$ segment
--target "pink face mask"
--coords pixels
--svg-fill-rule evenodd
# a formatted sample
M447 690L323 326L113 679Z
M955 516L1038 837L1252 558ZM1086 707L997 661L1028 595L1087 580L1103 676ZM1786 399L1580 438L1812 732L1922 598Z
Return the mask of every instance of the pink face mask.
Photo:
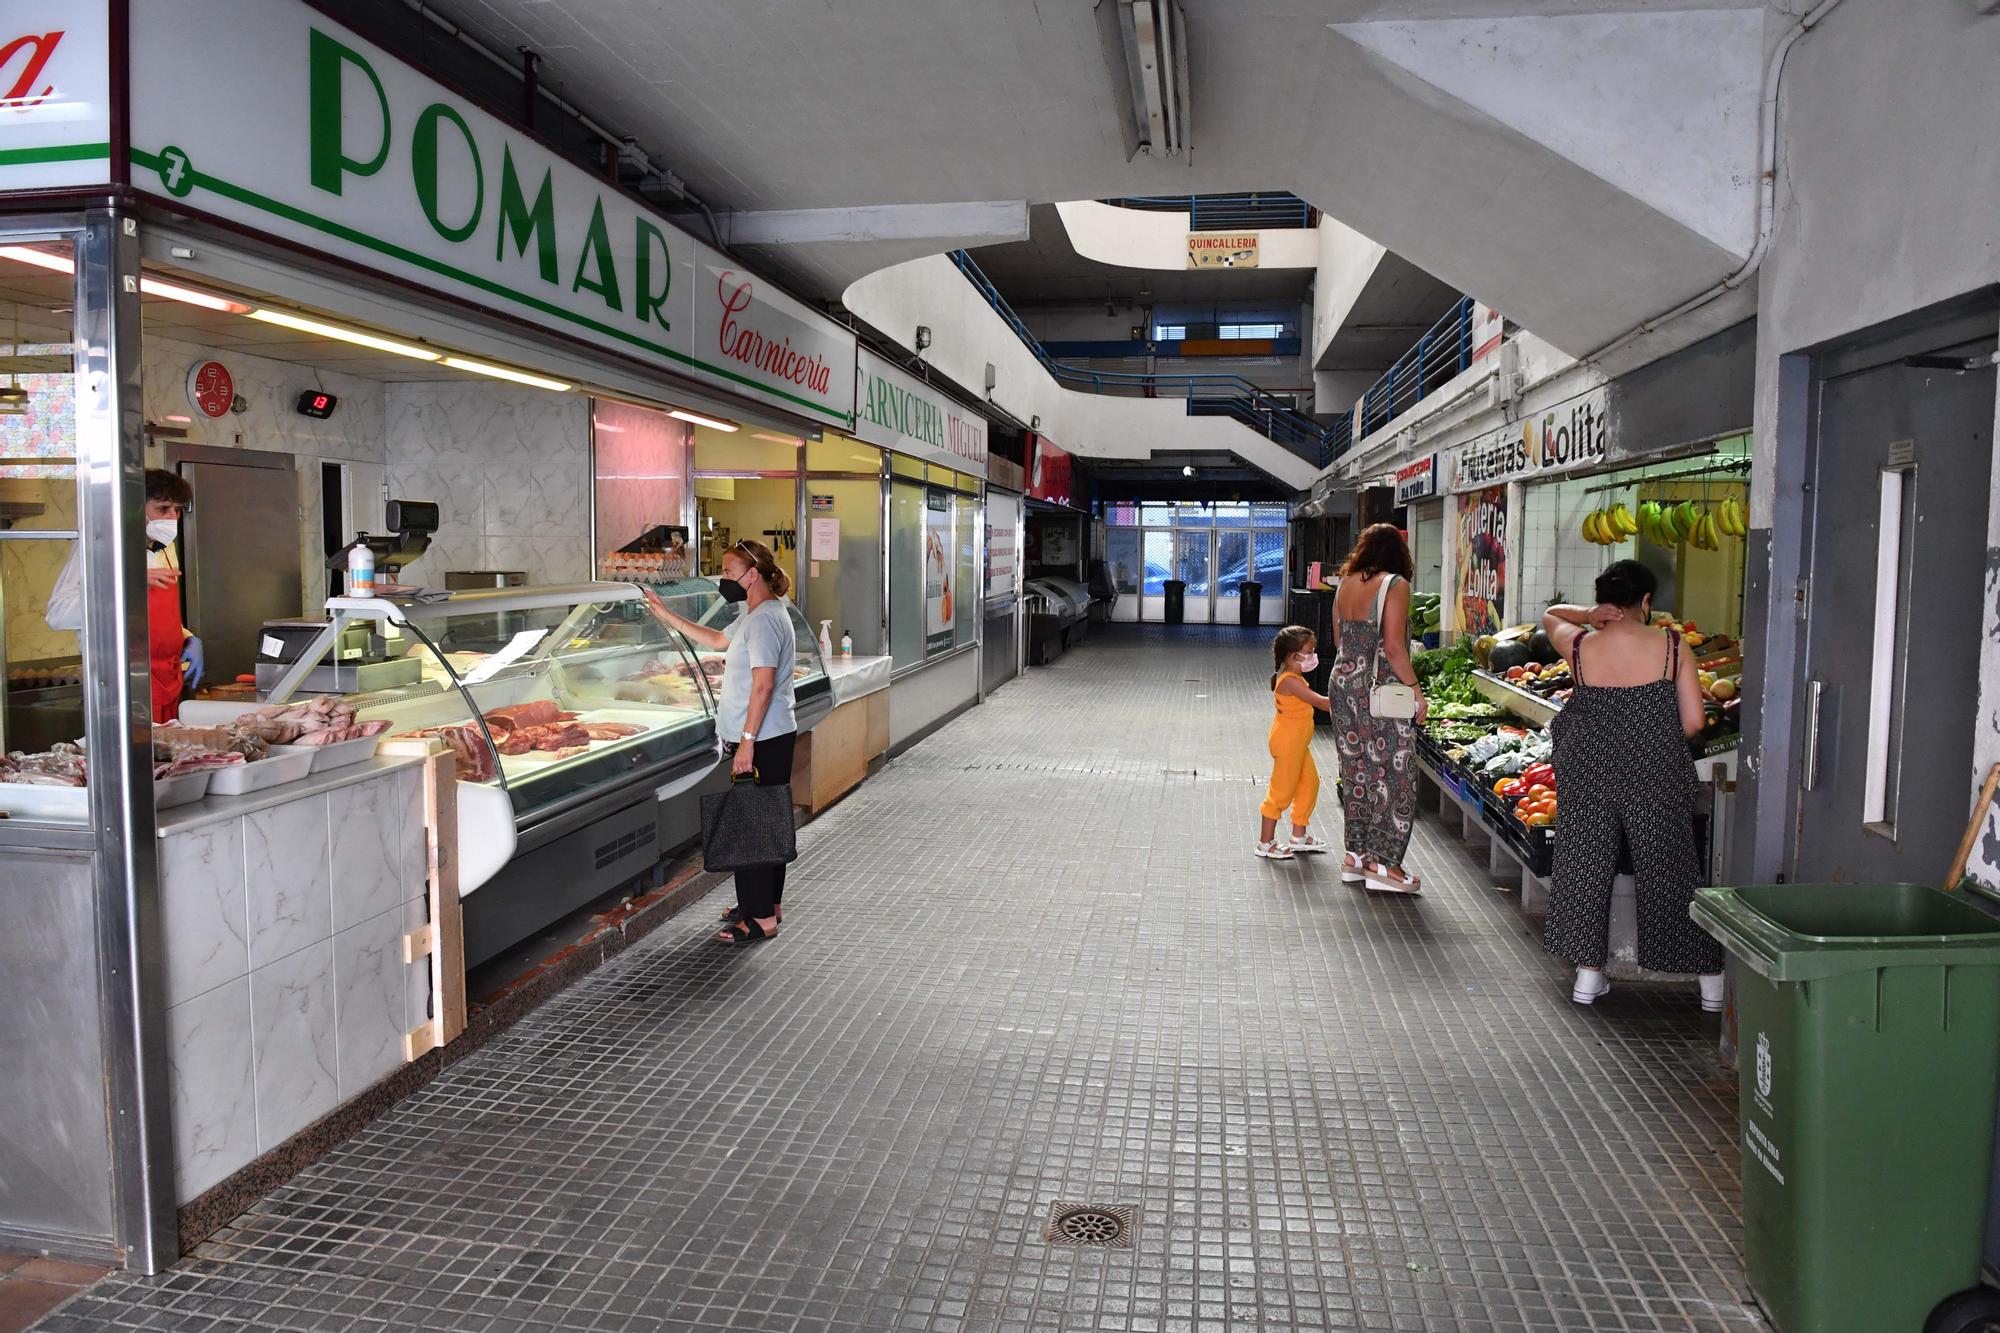
M1317 652L1299 654L1298 661L1301 672L1312 672L1320 662Z

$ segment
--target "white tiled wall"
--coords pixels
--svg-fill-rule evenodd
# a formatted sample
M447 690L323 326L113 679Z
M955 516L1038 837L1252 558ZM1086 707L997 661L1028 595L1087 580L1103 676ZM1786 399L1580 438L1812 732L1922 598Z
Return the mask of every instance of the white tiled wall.
M320 532L321 462L387 463L384 410L386 386L378 381L148 334L143 347L143 397L147 422L185 430L187 443L288 453L296 458L301 534L302 606L317 609L325 599L325 574ZM230 372L247 411L211 419L191 407L185 386L190 368L208 360L220 361ZM321 388L339 399L334 415L322 420L301 416L295 408L300 393ZM156 466L161 459L155 451L147 460Z
M1581 479L1525 486L1524 513L1512 527L1509 560L1515 567L1516 603L1509 608L1508 619L1515 624L1537 621L1550 602L1589 603L1596 574L1613 561L1633 554L1633 541L1611 546L1593 545L1582 536L1581 523L1590 511L1623 502L1635 509L1636 488L1590 492L1588 488L1602 483L1596 480Z
M442 506L442 527L429 552L405 572L410 581L441 585L446 569L519 569L535 584L587 580L591 566L589 399L581 394L559 394L531 388L468 382L390 385L387 402L387 441L392 493L407 498L436 500Z
M160 891L165 940L168 1037L179 1199L188 1201L378 1081L401 1064L403 1036L426 1019L428 965L402 963L401 939L426 921L425 838L419 769L412 766L215 824L171 833L161 841Z

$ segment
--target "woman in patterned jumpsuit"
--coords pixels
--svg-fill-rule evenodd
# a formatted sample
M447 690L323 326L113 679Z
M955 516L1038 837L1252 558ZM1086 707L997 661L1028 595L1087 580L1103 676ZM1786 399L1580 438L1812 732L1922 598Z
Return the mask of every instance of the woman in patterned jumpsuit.
M1393 682L1419 686L1410 658L1407 628L1412 560L1400 530L1385 522L1367 527L1342 566L1335 601L1339 651L1328 682L1340 774L1346 851L1340 875L1345 882L1362 882L1371 893L1420 893L1421 881L1402 867L1415 817L1416 778L1413 733L1428 711L1420 686L1417 690L1418 712L1413 720L1374 716L1369 701L1373 686Z
M1697 780L1686 741L1703 727L1703 708L1694 663L1677 632L1651 625L1655 574L1636 560L1620 560L1607 567L1595 581L1596 607L1553 606L1542 622L1554 645L1570 660L1575 692L1550 724L1561 804L1544 947L1577 966L1571 999L1589 1005L1610 989L1603 972L1607 954L1612 892L1621 845L1629 851L1636 878L1639 966L1653 971L1700 975L1703 1008L1719 1010L1722 1003L1721 946L1692 922L1687 911L1700 877L1692 826Z

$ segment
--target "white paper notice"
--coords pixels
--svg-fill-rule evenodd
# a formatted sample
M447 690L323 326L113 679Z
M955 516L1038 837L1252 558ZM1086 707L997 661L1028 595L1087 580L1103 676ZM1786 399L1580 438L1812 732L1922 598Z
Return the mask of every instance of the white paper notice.
M534 648L550 631L545 628L523 630L516 633L507 645L489 657L475 669L463 677L463 682L468 685L481 683L521 658Z
M263 656L275 660L282 658L284 645L279 639L271 636L262 636L260 643L260 649Z
M836 518L816 518L811 518L811 547L810 558L815 561L824 560L830 561L839 559L840 531L840 521Z

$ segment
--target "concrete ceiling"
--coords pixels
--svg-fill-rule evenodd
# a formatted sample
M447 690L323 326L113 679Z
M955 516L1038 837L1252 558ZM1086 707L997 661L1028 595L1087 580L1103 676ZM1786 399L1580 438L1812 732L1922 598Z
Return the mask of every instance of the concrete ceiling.
M1231 269L1143 271L1102 263L1077 254L1054 204L1041 204L1031 208L1029 240L974 248L971 253L979 267L1017 310L1045 304L1110 301L1159 307L1182 306L1296 305L1304 299L1315 276L1312 269Z
M1091 3L1077 0L442 0L435 6L500 52L528 46L543 58L543 78L669 165L717 208L748 210L1290 189L1454 287L1474 294L1570 352L1585 352L1735 270L1741 257L1688 222L1716 211L1662 206L1676 182L1649 180L1650 205L1628 190L1635 153L1647 171L1649 142L1727 122L1738 154L1746 106L1753 140L1757 87L1737 71L1762 59L1754 4L1738 0L1185 0L1191 33L1193 159L1126 159ZM915 256L908 242L809 243L756 251L829 299L861 275ZM1463 30L1409 33L1403 21L1454 18L1514 25L1479 47L1521 75L1441 87L1465 69ZM1714 62L1732 81L1687 89L1686 60L1713 33L1732 40ZM1591 15L1627 16L1616 36L1534 27ZM1542 143L1550 97L1583 131ZM1705 24L1704 14L1751 10L1749 27ZM1703 168L1683 142L1656 160ZM1717 115L1680 117L1678 99Z

